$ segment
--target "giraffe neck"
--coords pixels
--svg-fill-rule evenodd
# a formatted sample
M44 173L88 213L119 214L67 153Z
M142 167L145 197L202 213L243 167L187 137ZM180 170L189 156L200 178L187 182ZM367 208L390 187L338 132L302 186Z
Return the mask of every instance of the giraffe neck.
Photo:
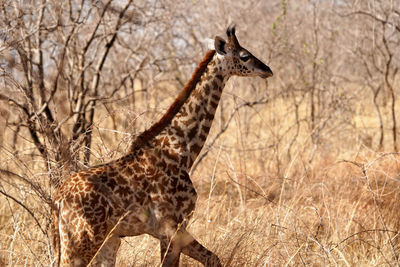
M209 50L206 54L202 61L200 62L189 81L169 108L167 112L163 115L161 119L143 132L135 138L131 144L129 154L134 153L138 149L149 144L150 141L158 135L170 124L172 120L178 113L197 85L208 66L208 65L213 58L215 54L216 50Z
M229 73L225 72L224 63L217 53L215 54L197 83L194 90L186 100L177 114L172 120L170 124L162 131L160 135L155 138L157 142L172 160L178 161L180 166L189 170L204 144L208 135L225 84L230 77Z

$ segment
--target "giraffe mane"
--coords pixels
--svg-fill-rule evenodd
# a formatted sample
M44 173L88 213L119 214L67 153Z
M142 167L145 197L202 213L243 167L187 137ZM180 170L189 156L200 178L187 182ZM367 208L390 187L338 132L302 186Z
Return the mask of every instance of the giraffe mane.
M130 148L130 153L146 144L150 140L159 134L170 124L172 120L179 111L187 99L188 99L195 88L197 83L199 82L202 75L205 71L208 65L212 59L216 51L214 50L209 50L206 54L195 70L191 78L177 97L160 120L155 123L149 128L144 131L136 137L132 144Z

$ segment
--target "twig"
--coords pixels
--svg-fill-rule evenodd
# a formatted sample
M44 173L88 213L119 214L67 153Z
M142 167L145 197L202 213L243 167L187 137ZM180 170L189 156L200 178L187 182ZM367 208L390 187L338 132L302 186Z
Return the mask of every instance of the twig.
M251 107L268 103L269 99L267 98L263 98L255 101L248 101L241 104L235 107L235 108L232 112L222 128L221 129L211 140L207 146L207 147L197 158L190 171L190 174L193 174L202 160L205 158L210 151L212 147L219 138L228 128L235 114L242 108L247 106Z
M43 229L40 224L38 220L35 216L33 212L20 201L18 200L14 197L8 194L2 190L0 188L0 193L2 194L6 197L12 200L25 209L31 216L35 221L37 225L41 231L46 237L47 235L47 234Z

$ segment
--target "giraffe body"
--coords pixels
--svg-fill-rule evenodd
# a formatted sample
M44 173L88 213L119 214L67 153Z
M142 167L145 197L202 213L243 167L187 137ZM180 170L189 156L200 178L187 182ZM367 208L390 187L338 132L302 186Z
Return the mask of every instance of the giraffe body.
M217 36L215 40L216 51L212 50L206 56L183 91L160 121L140 136L131 147L130 152L120 159L73 174L58 189L55 200L58 211L54 216L55 225L58 235L60 266L114 266L121 237L148 234L160 240L162 266L178 266L180 253L184 253L207 266L222 266L219 258L195 240L186 230L186 224L194 211L197 195L188 173L205 142L225 83L232 75L269 77L273 74L268 67L240 46L236 38L234 28L227 28L228 42Z

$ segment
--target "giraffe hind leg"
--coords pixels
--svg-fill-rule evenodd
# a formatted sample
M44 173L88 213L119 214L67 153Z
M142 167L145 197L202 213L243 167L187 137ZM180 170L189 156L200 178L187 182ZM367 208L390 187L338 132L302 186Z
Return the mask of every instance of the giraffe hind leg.
M208 267L221 267L222 265L218 256L203 246L197 241L185 230L184 233L186 235L185 239L187 240L191 239L191 242L184 246L181 251L186 255L200 262L204 265Z
M175 245L169 238L165 237L164 237L160 239L160 240L161 262L163 267L177 267L179 266L180 252L180 248Z
M164 267L168 267L172 266L177 267L179 266L179 260L181 252L190 257L200 262L207 267L221 267L222 265L219 258L213 253L207 249L203 246L197 241L184 229L180 229L177 233L172 239L172 240L165 237L160 239L161 256L162 266Z
M119 236L113 236L103 242L105 242L99 249L99 251L93 256L95 257L90 265L92 267L96 266L106 267L104 266L110 267L115 266L115 264L117 253L121 243L121 240Z

